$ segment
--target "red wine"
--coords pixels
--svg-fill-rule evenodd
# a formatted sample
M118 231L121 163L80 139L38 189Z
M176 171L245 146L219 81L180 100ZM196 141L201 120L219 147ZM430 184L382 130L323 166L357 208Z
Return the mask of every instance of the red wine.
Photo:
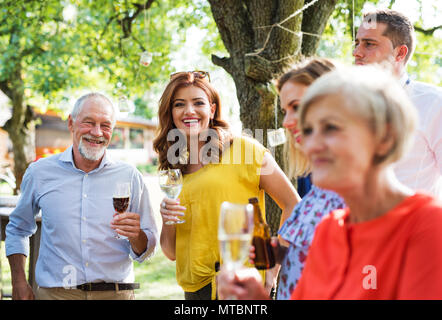
M129 197L113 197L113 205L115 210L120 213L124 213L127 209L129 205Z

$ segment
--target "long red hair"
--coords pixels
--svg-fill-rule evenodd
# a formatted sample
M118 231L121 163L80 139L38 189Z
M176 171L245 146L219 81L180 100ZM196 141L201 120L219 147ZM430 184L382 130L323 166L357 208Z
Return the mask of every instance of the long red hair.
M214 103L216 107L213 120L209 123L209 128L215 130L217 134L217 139L210 139L206 141L214 147L217 147L221 155L226 146L232 142L232 135L228 123L222 119L221 112L221 101L218 93L208 80L207 78L198 77L192 72L181 72L172 76L170 81L166 87L159 101L159 108L158 112L159 126L156 137L153 142L154 149L159 154L159 169L162 170L172 168L178 168L185 172L187 163L181 163L171 164L167 159L168 149L177 141L168 141L167 137L170 130L176 129L172 116L173 101L175 94L179 89L192 86L198 87L204 91L208 97L210 105ZM180 150L181 153L186 146L182 146Z

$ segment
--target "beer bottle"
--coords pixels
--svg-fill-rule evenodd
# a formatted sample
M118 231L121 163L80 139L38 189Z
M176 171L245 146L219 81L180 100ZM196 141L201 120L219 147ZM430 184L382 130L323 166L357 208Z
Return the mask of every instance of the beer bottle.
M253 205L254 211L254 230L252 243L255 248L255 258L254 260L256 269L267 269L272 268L275 264L275 259L272 247L270 242L271 240L270 229L268 225L264 222L259 205L258 200L256 197L249 199L249 203Z

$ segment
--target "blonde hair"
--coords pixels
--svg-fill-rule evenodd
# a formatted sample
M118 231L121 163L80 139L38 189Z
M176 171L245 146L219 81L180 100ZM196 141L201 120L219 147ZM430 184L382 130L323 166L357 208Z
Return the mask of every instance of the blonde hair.
M278 92L280 92L284 84L288 82L309 86L319 77L335 68L335 66L331 60L323 58L311 58L302 61L285 73L277 80L276 85ZM290 131L286 129L287 142L284 146L285 162L285 167L288 168L288 174L289 178L294 178L307 175L311 170L309 161L305 154L300 150L299 146L294 139Z
M377 141L381 141L390 135L394 140L391 148L384 156L376 156L373 160L375 164L389 164L397 161L405 154L411 145L418 118L416 110L406 93L393 76L374 66L351 66L330 72L319 79L308 89L300 103L299 117L301 128L304 127L306 115L310 106L316 101L330 95L340 95L344 97L346 102L345 107L367 121Z

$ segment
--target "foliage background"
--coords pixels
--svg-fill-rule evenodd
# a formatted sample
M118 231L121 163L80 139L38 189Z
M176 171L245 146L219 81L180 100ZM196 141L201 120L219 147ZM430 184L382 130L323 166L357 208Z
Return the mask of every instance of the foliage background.
M152 2L149 8L140 13L132 20L130 33L125 34L122 21L126 17L134 14L134 7L128 1L86 0L40 1L0 0L0 81L5 80L12 69L12 65L20 52L25 53L21 62L25 84L25 94L26 102L43 110L50 109L68 111L79 92L94 89L106 92L116 100L119 95L124 94L134 101L137 108L134 114L148 118L155 117L158 98L171 73L178 70L173 66L203 67L224 77L229 77L223 70L210 62L210 55L227 56L226 51L220 38L207 1L199 0L189 1L177 0L147 1ZM342 60L351 64L353 0L340 0L337 5L323 35L317 54ZM408 69L413 78L438 85L442 84L442 59L439 52L442 44L442 30L438 29L431 34L417 33L417 47ZM441 0L423 1L378 0L369 2L354 0L355 28L360 22L360 11L377 5L404 11L403 2L414 3L413 23L427 30L436 26L441 15ZM193 50L186 55L181 63L176 64L187 38L192 36L201 37L195 43L199 48L186 48ZM146 68L137 63L143 50L151 51L154 55L152 64ZM14 25L20 32L18 41L13 41L10 37ZM75 15L70 18L65 15L75 9ZM199 32L187 32L193 29Z

